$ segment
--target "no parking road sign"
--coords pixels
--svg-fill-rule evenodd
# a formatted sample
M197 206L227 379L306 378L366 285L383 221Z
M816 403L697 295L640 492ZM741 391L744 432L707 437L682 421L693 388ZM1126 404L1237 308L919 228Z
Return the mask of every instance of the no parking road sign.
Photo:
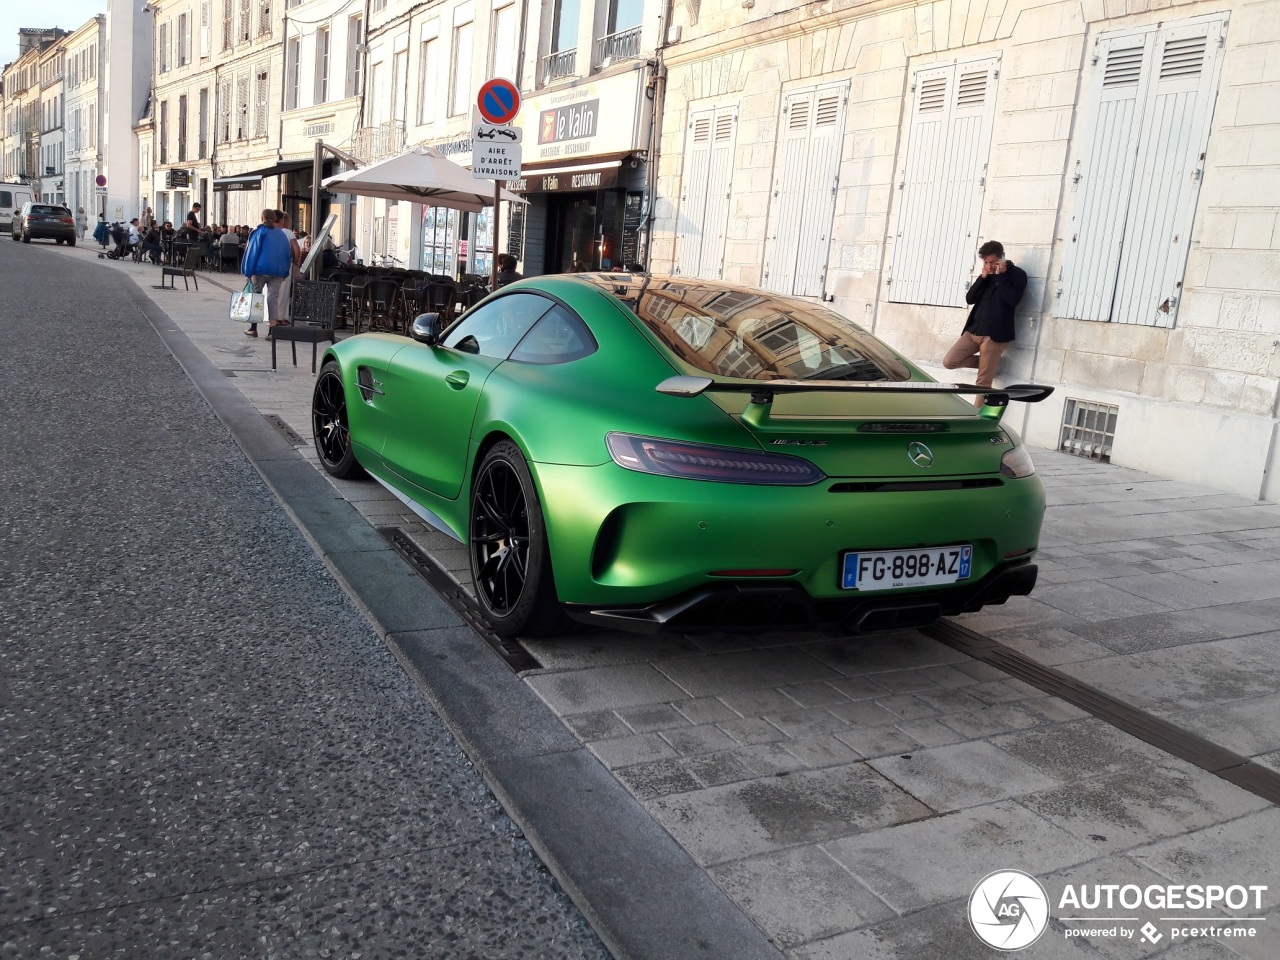
M477 99L477 105L482 118L493 124L508 124L518 115L521 101L519 90L511 81L501 78L493 78L484 83L480 89Z

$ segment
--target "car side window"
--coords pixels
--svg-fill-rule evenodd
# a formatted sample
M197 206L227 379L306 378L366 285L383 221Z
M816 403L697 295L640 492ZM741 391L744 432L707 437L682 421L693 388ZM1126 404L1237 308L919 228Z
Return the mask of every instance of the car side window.
M13 205L13 198L11 193L7 191L0 191L0 206L9 207Z
M564 306L556 304L545 313L522 339L508 358L513 361L537 364L564 363L590 355L597 349L597 344L583 321Z
M520 292L510 294L482 304L470 311L444 335L442 346L463 352L505 360L529 330L553 305L552 301L537 295Z

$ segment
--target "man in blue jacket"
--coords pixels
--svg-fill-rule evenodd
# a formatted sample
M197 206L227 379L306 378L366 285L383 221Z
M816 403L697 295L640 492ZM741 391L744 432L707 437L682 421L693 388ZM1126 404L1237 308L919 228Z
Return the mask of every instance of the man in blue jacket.
M249 279L255 294L266 290L267 315L272 326L284 320L276 320L284 314L278 300L284 279L290 275L293 262L292 252L289 240L279 226L275 209L263 209L262 222L249 236L241 262L241 272ZM253 322L245 332L245 336L258 337L257 324Z
M991 387L1002 355L1015 339L1014 311L1026 291L1027 274L1004 257L1004 248L1000 242L992 240L983 244L978 251L983 263L982 271L966 293L966 302L972 306L962 334L945 355L942 365L948 370L964 367L977 367L976 386ZM980 396L975 403L982 406L983 400Z

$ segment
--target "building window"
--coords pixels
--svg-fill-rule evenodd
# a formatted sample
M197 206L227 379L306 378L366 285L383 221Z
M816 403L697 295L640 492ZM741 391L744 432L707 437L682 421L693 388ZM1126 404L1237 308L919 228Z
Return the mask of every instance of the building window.
M219 85L217 97L218 125L217 138L219 143L229 143L231 138L232 88L229 80L223 80Z
M578 33L580 0L556 0L553 18L550 50L554 53L570 51L576 49Z
M223 17L222 48L224 52L233 48L234 30L233 0L223 0Z
M190 50L190 18L187 13L179 14L177 28L177 62L179 66L187 65L191 61Z
M1094 69L1085 82L1081 113L1086 119L1072 181L1074 189L1056 316L1171 328L1179 307L1221 65L1225 16L1099 36L1095 49Z
M259 6L258 37L270 37L272 33L272 4L271 0L260 0Z
M773 203L769 220L772 232L766 243L764 287L783 294L798 296L819 296L825 291L826 271L835 206L848 87L846 83L790 94L785 97L774 169Z
M208 98L209 92L207 87L199 91L198 122L198 159L206 159L208 155Z
M492 21L490 68L490 76L516 80L518 46L517 27L518 7L513 3L494 11Z
M888 299L894 302L963 307L976 257L995 109L999 58L926 67L915 72L904 169L901 179L901 202L894 240Z
M315 39L315 67L314 90L314 103L319 105L328 101L330 42L330 29L326 28L317 29Z
M201 0L200 13L199 56L202 59L209 57L211 50L211 36L212 0Z
M248 75L242 75L236 78L236 103L235 108L236 114L235 123L236 129L235 140L243 140L248 138L250 119L249 114L250 106L249 102L250 98L249 79Z
M167 73L170 69L170 23L166 22L159 25L157 43L158 73Z
M679 214L677 222L677 247L676 270L677 275L713 279L721 278L723 273L737 118L737 107L724 107L692 113L686 134Z
M346 98L356 97L360 91L360 86L362 57L360 48L363 43L363 16L353 16L348 19L346 73L344 94Z
M252 8L251 6L252 0L241 0L240 7L240 28L239 37L241 41L250 41L252 33Z
M300 38L290 38L286 46L285 67L285 110L292 110L298 107L300 69Z
M392 90L392 119L403 124L406 118L407 83L408 65L408 50L396 52L393 59Z
M180 164L187 160L187 126L188 118L187 95L179 95L178 102L177 133L178 140L177 153L177 160Z
M420 67L419 124L429 124L434 122L436 113L435 108L437 93L437 84L439 72L439 42L437 38L424 39L421 45Z
M167 164L168 124L168 101L161 101L159 105L160 112L159 117L158 144L158 162L162 165Z
M254 136L259 138L268 136L269 122L269 73L266 64L259 66L256 74L254 95L255 103Z
M455 116L466 114L470 108L472 89L472 50L473 22L455 26L453 33L452 69L449 116Z

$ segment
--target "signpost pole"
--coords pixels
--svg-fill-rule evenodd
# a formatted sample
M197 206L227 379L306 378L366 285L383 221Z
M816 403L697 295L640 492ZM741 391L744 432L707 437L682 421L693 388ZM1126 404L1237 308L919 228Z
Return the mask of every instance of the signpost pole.
M501 181L495 179L494 187L493 234L491 261L491 276L490 291L497 290L497 277L498 269L497 262L499 253L500 219L500 203Z

